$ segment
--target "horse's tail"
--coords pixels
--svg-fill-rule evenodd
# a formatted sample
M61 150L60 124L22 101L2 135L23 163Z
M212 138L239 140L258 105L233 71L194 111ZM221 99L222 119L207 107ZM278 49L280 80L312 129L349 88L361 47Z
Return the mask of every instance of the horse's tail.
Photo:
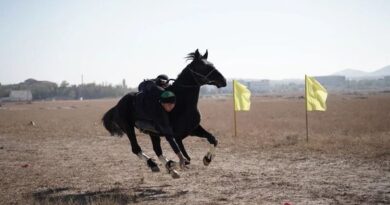
M107 111L104 115L102 119L103 124L107 131L113 136L118 135L118 136L122 136L124 134L122 129L119 126L116 121L117 117L117 113L116 106L114 106L114 107Z

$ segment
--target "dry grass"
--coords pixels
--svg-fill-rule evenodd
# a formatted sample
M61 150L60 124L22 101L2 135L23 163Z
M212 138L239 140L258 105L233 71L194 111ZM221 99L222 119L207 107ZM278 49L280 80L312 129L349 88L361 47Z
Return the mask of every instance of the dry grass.
M134 203L143 204L281 204L286 201L295 204L390 204L390 95L348 96L330 95L327 112L309 112L310 140L306 144L305 113L303 100L296 97L259 97L252 99L252 111L237 113L238 137L233 137L233 116L231 99L202 99L199 106L202 113L202 125L219 139L220 143L216 158L209 167L204 167L201 161L208 148L207 140L190 137L184 141L193 159L190 170L183 171L181 179L173 180L163 171L159 173L151 173L143 163L131 152L127 138L110 138L100 123L101 115L111 106L115 104L116 100L37 102L30 104L6 104L0 107L0 204L130 204ZM145 152L154 157L149 137L139 133L139 141ZM163 149L168 157L175 159L167 143L163 140Z

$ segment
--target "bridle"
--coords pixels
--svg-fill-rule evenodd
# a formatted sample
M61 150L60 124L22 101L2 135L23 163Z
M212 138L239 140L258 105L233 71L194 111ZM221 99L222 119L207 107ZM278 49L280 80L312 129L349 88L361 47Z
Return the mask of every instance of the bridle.
M178 84L177 80L176 82L175 80L175 84L180 87L191 88L196 88L206 84L209 84L214 81L209 79L209 78L211 75L216 69L217 68L212 67L212 69L206 74L205 75L196 71L192 69L188 66L184 69L188 69L189 73L190 72L193 79L196 83L196 85L190 85Z
M190 68L188 68L191 73L193 78L198 85L199 86L201 86L205 84L210 84L208 83L213 82L208 78L216 69L214 68L211 70L205 75L201 74L202 73L197 72ZM199 82L199 80L196 76L202 77L201 78L201 80L204 82Z

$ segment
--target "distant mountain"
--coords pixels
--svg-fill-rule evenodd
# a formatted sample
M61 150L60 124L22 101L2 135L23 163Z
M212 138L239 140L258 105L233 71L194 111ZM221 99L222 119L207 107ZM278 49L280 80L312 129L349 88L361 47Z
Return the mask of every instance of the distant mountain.
M366 72L354 69L346 69L341 71L340 71L333 74L334 75L339 75L346 76L348 78L355 78L364 76L368 75L368 72Z
M387 66L382 68L378 70L371 73L372 75L377 76L390 76L390 65Z
M347 69L337 72L331 75L341 75L347 77L345 78L354 79L362 79L367 78L371 79L376 78L380 78L384 76L390 76L390 65L388 65L378 70L371 72L366 72L354 69Z

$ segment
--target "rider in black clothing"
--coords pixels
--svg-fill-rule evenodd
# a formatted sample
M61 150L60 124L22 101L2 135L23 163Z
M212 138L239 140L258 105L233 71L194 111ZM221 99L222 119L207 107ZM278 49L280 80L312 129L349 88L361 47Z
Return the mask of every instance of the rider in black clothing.
M135 123L136 126L144 132L161 136L165 136L172 148L176 154L180 152L180 150L174 138L174 134L172 128L170 124L168 113L173 110L175 106L176 98L173 92L169 91L165 91L159 86L151 82L148 89L137 94L136 102L137 112L137 119L138 119Z

